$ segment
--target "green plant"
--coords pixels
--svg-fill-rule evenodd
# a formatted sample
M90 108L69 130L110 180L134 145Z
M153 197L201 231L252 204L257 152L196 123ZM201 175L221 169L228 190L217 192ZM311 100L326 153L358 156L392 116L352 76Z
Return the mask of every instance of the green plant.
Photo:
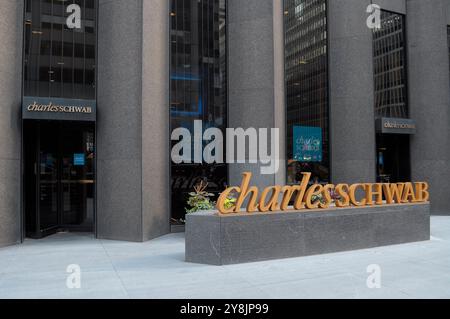
M237 199L231 196L229 196L225 199L224 204L224 208L228 210L231 209L236 206Z
M324 196L321 194L315 194L317 195L313 195L311 198L312 203L315 204L318 202L322 203L320 204L325 204L326 202Z
M187 202L189 208L186 208L186 213L189 214L201 211L213 210L215 206L215 202L212 201L211 198L214 197L214 194L208 193L206 190L209 184L202 181L194 187L195 192L189 193L189 198Z

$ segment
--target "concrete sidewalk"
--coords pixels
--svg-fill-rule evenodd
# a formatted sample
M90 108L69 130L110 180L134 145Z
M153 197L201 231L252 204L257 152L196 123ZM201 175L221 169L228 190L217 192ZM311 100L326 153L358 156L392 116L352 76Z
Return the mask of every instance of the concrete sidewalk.
M40 241L27 240L24 245L0 249L0 298L450 298L450 217L432 217L432 241L335 254L222 267L189 264L184 262L184 234L175 234L142 244L95 240L91 235L75 234L59 234ZM66 282L69 275L66 270L71 263L81 266L81 289L67 289ZM366 283L368 278L367 267L373 264L381 266L381 289L369 289Z

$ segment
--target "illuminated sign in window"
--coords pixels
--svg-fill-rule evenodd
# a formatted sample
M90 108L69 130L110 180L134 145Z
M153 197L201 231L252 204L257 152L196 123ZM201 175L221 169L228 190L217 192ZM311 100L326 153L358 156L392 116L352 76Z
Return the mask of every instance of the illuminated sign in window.
M85 154L83 153L75 153L74 156L74 166L84 166L86 163Z
M323 143L322 130L320 127L316 127L294 126L294 159L301 162L322 162L323 158Z

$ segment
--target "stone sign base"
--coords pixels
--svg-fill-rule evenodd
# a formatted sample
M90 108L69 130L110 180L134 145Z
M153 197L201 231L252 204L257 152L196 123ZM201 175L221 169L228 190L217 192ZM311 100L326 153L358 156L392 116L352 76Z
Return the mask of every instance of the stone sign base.
M284 212L265 214L258 213L252 214L236 214L224 216L219 216L217 212L206 212L187 215L186 224L186 261L196 263L215 265L225 265L322 254L422 241L430 240L430 204L418 204L391 205L360 208L331 208L327 210L306 210L295 212Z

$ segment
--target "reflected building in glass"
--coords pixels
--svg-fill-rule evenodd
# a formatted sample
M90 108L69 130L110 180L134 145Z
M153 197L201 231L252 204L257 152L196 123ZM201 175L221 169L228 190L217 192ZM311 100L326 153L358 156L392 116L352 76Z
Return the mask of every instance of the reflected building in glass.
M96 78L95 74L96 66L96 43L97 39L96 30L97 0L60 1L56 0L25 0L25 7L24 70L24 96L30 96L68 98L75 99L95 99L96 93L95 86ZM68 16L67 5L71 3L80 5L82 25L80 29L69 29L66 23Z
M403 15L381 10L381 29L374 29L374 65L375 87L375 108L376 116L381 117L404 118L408 118L409 115L407 101L407 85L406 62L405 19Z
M227 61L226 18L226 0L211 0L207 1L187 0L171 0L170 26L170 121L172 130L178 128L187 128L194 136L194 121L202 121L203 131L211 127L220 128L224 133L227 126ZM185 209L189 194L200 181L208 183L208 191L217 194L227 185L228 172L226 164L171 164L172 220L173 225L182 225L186 213ZM172 146L177 143L172 142Z
M288 168L287 179L290 184L294 184L302 179L301 172L311 172L313 180L317 182L326 183L330 181L329 115L328 92L328 77L327 0L284 0L285 48L285 64L287 119L287 150Z
M450 60L450 26L448 26L447 29L448 40L449 56L449 62Z

